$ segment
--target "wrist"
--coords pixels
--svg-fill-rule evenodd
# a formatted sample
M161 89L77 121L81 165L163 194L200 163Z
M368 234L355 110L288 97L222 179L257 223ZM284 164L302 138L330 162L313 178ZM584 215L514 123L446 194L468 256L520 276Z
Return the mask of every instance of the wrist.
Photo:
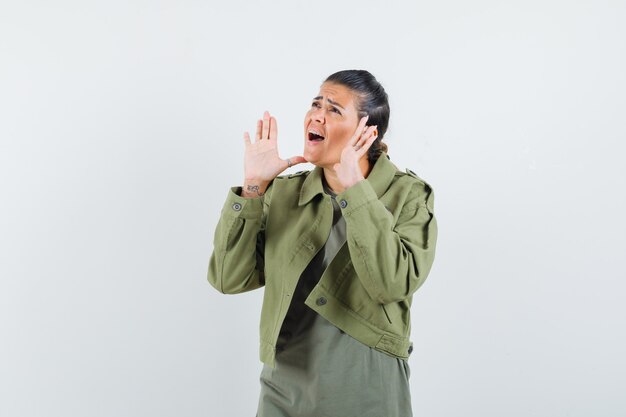
M355 185L366 178L362 177L357 177L355 178L354 178L350 181L344 184L344 189L347 189Z
M241 196L247 198L253 198L260 197L264 195L267 188L268 188L269 182L265 181L255 180L245 180L241 192Z

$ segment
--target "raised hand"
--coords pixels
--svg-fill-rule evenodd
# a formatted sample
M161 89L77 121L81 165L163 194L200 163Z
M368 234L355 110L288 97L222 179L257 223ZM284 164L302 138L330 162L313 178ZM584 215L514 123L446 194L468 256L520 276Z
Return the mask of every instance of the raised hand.
M245 149L244 164L244 184L242 196L247 197L254 197L263 195L270 181L287 168L307 161L301 156L294 156L285 160L280 158L278 154L277 141L277 123L275 118L265 111L262 119L257 121L256 136L254 144L251 141L248 132L244 132Z
M346 189L364 179L364 177L359 162L363 156L367 153L370 147L377 137L377 125L369 126L365 126L368 116L364 116L361 120L358 125L353 136L347 143L341 154L340 161L333 166L339 180Z

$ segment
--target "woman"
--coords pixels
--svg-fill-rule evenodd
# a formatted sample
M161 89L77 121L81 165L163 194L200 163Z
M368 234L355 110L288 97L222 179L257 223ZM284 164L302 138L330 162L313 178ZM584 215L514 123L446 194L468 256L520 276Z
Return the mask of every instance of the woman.
M381 141L387 129L390 111L386 92L371 73L361 70L346 70L330 75L323 83L304 119L304 154L284 160L279 157L277 146L277 121L267 111L258 123L255 143L245 131L244 183L229 190L214 236L214 249L209 263L208 280L219 292L233 294L264 287L264 297L260 320L260 359L264 364L260 377L261 387L257 417L300 417L345 416L400 417L412 416L409 382L410 371L407 360L412 350L410 335L410 308L413 294L426 279L434 258L437 228L433 212L434 195L430 186L409 170L401 172L391 163L386 146ZM279 176L283 169L307 161L315 165L314 170Z

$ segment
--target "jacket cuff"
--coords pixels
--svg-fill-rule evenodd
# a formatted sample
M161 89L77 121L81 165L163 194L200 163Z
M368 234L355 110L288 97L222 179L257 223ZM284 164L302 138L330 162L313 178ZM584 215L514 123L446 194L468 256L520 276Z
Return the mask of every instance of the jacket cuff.
M263 197L247 198L240 196L243 186L233 186L228 191L227 197L222 209L222 215L227 215L233 217L239 217L243 218L256 219L262 216L263 212Z
M336 200L339 204L342 210L342 214L346 215L356 210L362 206L372 201L378 200L378 197L370 182L365 178L337 195Z

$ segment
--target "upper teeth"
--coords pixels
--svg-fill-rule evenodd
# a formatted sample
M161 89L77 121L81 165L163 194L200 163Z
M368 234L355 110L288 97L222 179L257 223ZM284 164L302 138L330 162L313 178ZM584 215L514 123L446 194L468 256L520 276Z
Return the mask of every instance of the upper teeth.
M324 137L323 136L323 135L317 131L312 129L311 130L310 128L309 133L317 134L316 135Z

